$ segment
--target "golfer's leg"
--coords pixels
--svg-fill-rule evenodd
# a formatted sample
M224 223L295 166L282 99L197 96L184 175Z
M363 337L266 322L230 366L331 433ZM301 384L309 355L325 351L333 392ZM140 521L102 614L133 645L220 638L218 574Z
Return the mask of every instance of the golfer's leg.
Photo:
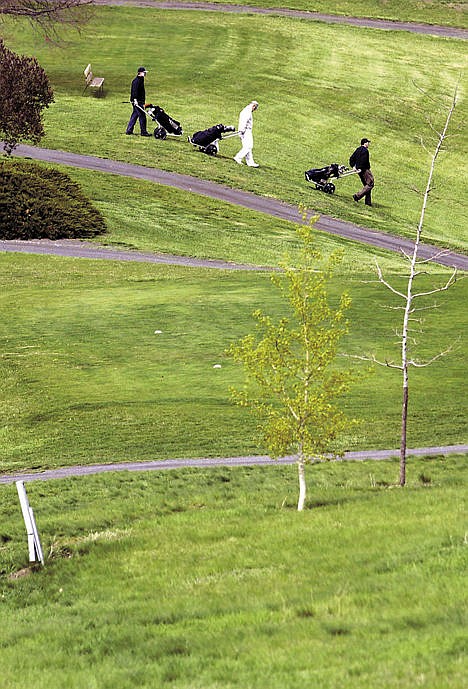
M360 200L368 191L365 173L360 172L362 173L359 173L359 177L363 185L363 188L354 195L356 200Z
M244 144L247 150L245 156L246 164L250 166L256 165L255 161L254 161L252 152L253 148L253 136L251 131L247 131L244 140Z
M255 163L252 152L252 151L251 147L247 152L245 158L247 166L248 165L254 165Z
M133 129L136 122L138 118L138 112L136 108L134 107L129 121L127 126L126 133L129 134L133 133Z
M140 129L141 134L147 134L147 123L146 114L140 110L138 112L139 119Z
M243 136L242 138L241 136L242 147L241 149L234 157L235 160L240 163L245 156L246 156L249 151L248 140L247 142L245 136Z
M365 186L363 190L365 198L365 205L372 205L371 200L371 191L374 186L374 179L372 174L370 170L366 170L364 174L365 180Z

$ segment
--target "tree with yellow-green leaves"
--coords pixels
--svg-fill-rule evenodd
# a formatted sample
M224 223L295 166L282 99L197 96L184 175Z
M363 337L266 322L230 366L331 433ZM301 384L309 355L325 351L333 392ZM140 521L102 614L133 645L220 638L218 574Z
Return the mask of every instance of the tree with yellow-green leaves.
M293 264L288 259L281 264L282 270L273 275L272 282L278 288L289 313L277 321L259 311L253 313L258 325L256 333L247 335L229 348L228 355L245 367L246 383L244 389L232 391L236 403L249 409L259 418L261 431L269 453L274 459L290 452L297 456L299 487L298 511L303 510L307 493L305 467L307 463L342 454L338 446L341 435L353 424L339 408L337 401L349 389L352 379L352 372L337 363L340 339L348 332L348 321L346 317L351 301L346 293L342 294L336 306L331 307L327 287L342 255L334 253L326 260L313 245L313 225L301 225L297 231L302 242L299 260Z

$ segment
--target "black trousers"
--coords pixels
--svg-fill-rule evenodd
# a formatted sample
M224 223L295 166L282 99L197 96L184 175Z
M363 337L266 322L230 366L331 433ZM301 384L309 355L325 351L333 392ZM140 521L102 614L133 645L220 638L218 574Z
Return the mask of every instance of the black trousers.
M147 134L147 123L146 116L145 112L136 106L134 104L132 114L128 123L126 133L129 134L133 133L133 129L135 125L137 120L139 120L141 134ZM144 108L144 104L140 106Z

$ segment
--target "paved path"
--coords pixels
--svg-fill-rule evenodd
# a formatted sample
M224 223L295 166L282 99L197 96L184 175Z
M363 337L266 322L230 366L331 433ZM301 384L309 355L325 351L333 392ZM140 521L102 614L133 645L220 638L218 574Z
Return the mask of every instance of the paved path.
M85 155L21 145L15 149L15 155L23 156L54 163L142 179L213 198L267 214L280 219L296 223L303 222L296 206L281 201L226 187L216 183L177 173L168 172L153 168ZM181 262L185 265L196 266L245 269L248 267L222 262L201 262L195 259L175 257L173 259L140 252L125 252L96 246L93 253L93 245L78 241L58 242L0 241L0 251L22 251L30 253L45 253L81 257L86 253L86 257L159 262ZM317 229L350 240L397 252L412 253L414 242L381 232L360 227L351 223L322 215L315 225ZM445 252L431 245L419 245L419 259L430 259L440 264L468 271L468 256L449 251Z
M46 161L139 178L215 198L294 222L300 222L296 206L226 188L220 185L184 175L87 156L19 145L16 154ZM468 30L440 26L349 17L278 8L263 8L225 4L166 2L154 2L150 0L95 0L96 4L111 5L131 5L174 10L178 9L288 16L303 19L389 30L401 30L439 36L468 39ZM180 459L160 461L105 464L67 467L36 473L21 473L0 476L0 484L10 484L18 480L28 481L57 479L115 471L145 471L164 470L192 467L204 468L220 466L269 466L294 463L296 458L291 456L273 460L267 456L246 456L242 457L202 459ZM29 242L11 241L0 241L0 250L36 253L52 253L58 255L165 263L174 263L182 265L249 270L259 268L220 261L207 261L183 257L114 250L79 241L65 240L57 242L38 240ZM396 237L376 232L322 215L316 225L318 229L353 240L396 251L410 251L413 243ZM436 262L464 270L468 270L468 257L450 252L440 255L435 247L421 246L420 257L435 257ZM408 450L408 456L429 456L468 453L468 445L453 445ZM345 453L344 461L382 460L397 457L399 450L379 450Z
M64 257L126 261L172 265L178 265L193 268L205 268L227 270L258 271L271 271L276 269L269 267L262 267L213 259L199 259L190 257L167 254L150 253L138 251L115 249L101 246L85 241L68 239L58 240L37 239L28 241L22 240L0 240L0 252L9 252L60 256Z
M28 482L37 480L41 481L117 471L155 471L186 468L191 467L200 468L252 466L271 466L292 464L296 462L296 456L288 456L274 461L268 456L241 456L243 457L197 459L171 459L159 461L155 461L103 464L67 467L35 473L21 473L6 475L0 475L0 484L10 484L18 480ZM466 454L468 450L468 445L445 446L411 449L407 451L408 457L459 454ZM376 450L372 451L352 452L345 453L343 460L349 461L382 460L399 457L399 450Z
M150 7L167 10L215 11L229 13L260 14L264 15L283 16L305 20L328 23L346 24L360 27L394 31L396 30L451 38L468 39L468 30L462 28L378 19L345 16L282 8L265 8L243 5L200 2L161 2L149 0L94 0L95 4L108 5L130 5L140 7Z

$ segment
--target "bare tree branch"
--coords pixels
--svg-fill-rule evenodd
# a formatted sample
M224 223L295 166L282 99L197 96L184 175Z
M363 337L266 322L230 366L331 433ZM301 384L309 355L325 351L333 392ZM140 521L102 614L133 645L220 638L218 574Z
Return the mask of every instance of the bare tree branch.
M34 25L39 28L44 35L49 38L58 38L58 27L67 25L78 28L88 21L94 0L0 0L0 15L10 16L17 19L27 18Z
M389 360L382 361L376 358L375 355L357 355L341 354L340 356L353 359L371 362L384 367L402 369L401 365L397 365L392 361L387 361Z
M380 282L385 285L388 289L398 296L399 296L404 299L407 297L404 294L397 290L389 283L384 279L382 271L379 264L378 264L376 260L376 264L378 273L379 282Z
M53 21L60 21L66 12L81 6L93 4L93 0L0 0L0 14L22 17L34 18L47 17Z
M449 289L457 280L457 271L455 268L450 277L445 285L440 287L429 290L424 292L416 293L413 296L414 299L421 297L429 296L433 294L445 291Z
M426 367L430 365L439 359L447 355L453 351L453 347L451 346L445 350L439 353L430 359L426 361L420 361L412 359L407 362L415 367L420 368Z

